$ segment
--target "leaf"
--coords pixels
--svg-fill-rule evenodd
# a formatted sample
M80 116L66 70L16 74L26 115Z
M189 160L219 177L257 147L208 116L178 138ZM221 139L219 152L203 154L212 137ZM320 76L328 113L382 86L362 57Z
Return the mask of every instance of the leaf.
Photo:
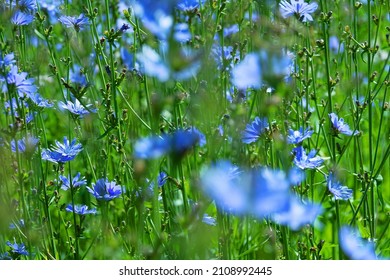
M35 34L40 38L45 41L46 40L45 36L36 29L34 29Z

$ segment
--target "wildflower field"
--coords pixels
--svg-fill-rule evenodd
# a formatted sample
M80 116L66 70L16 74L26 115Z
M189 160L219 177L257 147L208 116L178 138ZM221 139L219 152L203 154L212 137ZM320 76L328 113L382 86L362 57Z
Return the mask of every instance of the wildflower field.
M390 257L390 121L389 93L390 47L390 1L262 0L116 0L112 1L72 0L0 1L0 259L44 260L59 259L170 259L297 260L386 259Z

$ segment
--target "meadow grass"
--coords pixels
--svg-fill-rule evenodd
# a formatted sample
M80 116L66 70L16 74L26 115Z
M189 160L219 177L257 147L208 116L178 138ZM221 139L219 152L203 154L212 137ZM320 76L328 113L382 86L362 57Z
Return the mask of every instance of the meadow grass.
M2 259L227 259L241 260L258 259L323 260L389 258L390 146L389 97L390 1L271 1L240 0L172 1L20 1L0 1L0 105L2 109L0 116L0 255Z

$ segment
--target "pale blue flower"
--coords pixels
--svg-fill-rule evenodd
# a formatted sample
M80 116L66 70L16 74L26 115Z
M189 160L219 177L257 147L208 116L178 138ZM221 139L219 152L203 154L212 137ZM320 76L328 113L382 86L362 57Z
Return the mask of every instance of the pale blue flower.
M84 205L76 205L68 204L65 209L65 210L69 212L73 212L76 214L80 215L95 214L97 213L97 210L95 208L91 209L88 209L88 206Z
M345 186L342 186L340 182L336 180L336 179L333 174L331 172L327 178L327 185L328 189L333 195L336 200L347 200L351 199L353 194L353 190Z
M66 136L65 138L64 136L63 143L58 142L56 139L55 144L57 144L50 149L43 149L42 154L42 159L50 161L56 163L62 163L73 160L82 150L82 145L76 143L76 139L74 139L70 143Z
M245 129L242 133L242 142L246 144L249 144L257 141L264 132L268 129L269 125L269 124L266 118L259 119L261 118L257 117L249 124L247 124Z
M293 0L285 1L287 0L282 0L279 5L280 10L282 17L287 18L294 15L302 22L313 21L313 17L310 15L313 13L317 10L318 6L317 2L307 3L303 0Z
M11 22L15 25L21 26L23 25L27 25L31 23L34 19L34 16L29 14L24 13L18 10L18 11L15 12L11 19Z
M80 14L77 18L72 16L61 16L58 20L68 28L74 28L76 32L82 31L83 30L90 24L88 19L84 14Z
M304 132L302 127L298 129L300 130L296 130L290 129L288 131L287 142L291 144L300 144L304 140L311 137L314 131L309 128L307 128Z
M87 188L87 189L96 199L101 200L109 201L114 199L118 197L122 194L122 186L116 184L115 180L110 182L106 179L102 178L97 181L96 184L92 184L92 188L88 187Z
M71 179L70 180L70 176L66 177L62 175L59 176L59 178L61 182L61 189L66 191L67 190L71 188L71 187L76 188L86 185L87 181L86 181L85 177L81 177L81 175L79 172Z
M232 73L232 81L233 85L240 89L245 89L249 87L256 89L260 89L262 85L262 71L260 65L259 57L256 53L247 54L243 60L233 68Z
M289 205L286 211L278 212L280 213L275 213L272 217L274 221L280 224L288 226L291 229L295 231L300 229L303 226L307 224L313 224L318 215L320 215L323 211L323 207L319 204L308 202L303 202L297 197L292 196L289 202Z
M23 138L17 141L17 142L14 140L11 141L11 149L14 153L18 150L19 153L33 154L35 152L39 139L33 136L29 135L28 135Z
M84 107L77 98L76 98L74 102L70 101L67 101L67 103L65 103L61 101L58 103L60 107L60 109L65 109L72 113L72 114L82 117L85 115L89 114L92 112L96 112L96 109L91 109L92 104L85 105L88 107Z
M22 243L18 244L14 239L14 243L12 243L9 241L6 242L6 243L12 250L12 252L21 255L29 255L29 254L25 247L24 243Z
M340 245L344 253L349 259L354 260L374 260L378 259L375 250L374 243L362 239L358 231L349 226L344 226L340 228L339 235L339 239Z
M349 136L354 136L359 134L359 131L354 130L354 131L351 130L348 124L346 124L343 118L338 118L338 116L334 113L330 113L329 115L332 125L332 129L333 129L332 133L336 136L341 133Z
M298 167L302 169L314 169L318 167L322 164L324 160L319 156L316 156L317 151L315 149L311 150L309 154L307 154L302 146L299 146L293 149L294 154L295 152L294 164Z

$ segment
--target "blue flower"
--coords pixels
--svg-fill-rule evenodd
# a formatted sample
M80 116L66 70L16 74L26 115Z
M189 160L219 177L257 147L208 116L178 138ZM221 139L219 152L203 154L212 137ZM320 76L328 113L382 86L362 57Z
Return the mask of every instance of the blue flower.
M135 1L133 7L135 15L141 19L144 26L156 36L160 39L166 39L173 25L173 19L172 14L175 3L176 5L176 0L157 1L151 0L143 0L141 1Z
M169 141L166 140L166 138L159 136L152 136L144 138L143 138L137 141L134 146L134 155L136 158L147 159L157 158L162 156L169 152L170 150L170 145Z
M14 55L14 53L10 53L6 55L3 57L0 51L0 67L6 67L12 65L16 63Z
M26 136L22 139L18 140L16 145L16 141L14 140L11 141L11 148L12 152L16 153L17 149L19 153L24 153L32 155L35 152L39 139L29 135L27 136Z
M40 94L36 92L37 93L32 93L27 95L34 105L41 108L50 108L54 105L47 100L43 98Z
M215 203L218 208L237 215L243 215L247 213L249 205L248 200L249 200L248 187L243 184L240 184L241 178L241 174L236 166L227 161L220 161L215 164L201 171L200 183L203 190Z
M170 78L181 81L182 80L186 80L192 77L199 71L200 67L200 63L197 57L191 50L183 48L177 53L177 57L174 58L175 61L166 62L157 52L150 47L145 44L142 48L141 52L137 54L137 59L140 64L140 71L145 74L149 76L157 78L161 82L167 82ZM173 66L170 64L176 64Z
M7 79L7 83L11 85L14 85L20 97L22 98L26 95L32 96L37 90L37 87L33 84L35 79L31 78L27 79L26 78L28 74L25 72L18 73L18 68L16 65L12 65L9 72L8 73L6 79Z
M163 60L160 55L156 52L150 47L146 45L143 45L141 53L140 52L137 56L137 60L143 65L143 72L147 75L152 77L156 77L159 81L164 82L165 82L169 79L170 75L170 71L168 66Z
M77 33L78 32L84 30L86 26L90 24L88 19L84 14L80 14L76 19L76 17L68 16L61 16L58 20L68 28L72 28L73 27Z
M34 13L37 9L37 5L35 0L21 0L17 1L17 4L13 3L14 6L15 4L17 8L21 11L25 13Z
M347 257L352 260L376 260L377 258L375 252L374 243L363 240L357 230L354 229L349 226L344 226L340 228L339 237L340 246Z
M212 226L216 226L216 220L215 218L208 215L209 214L204 214L202 218L202 222L208 225Z
M0 253L0 260L12 260L12 257L8 254L10 253L6 252L4 253Z
M79 215L96 214L97 212L98 211L94 208L92 209L88 209L88 206L84 205L76 205L68 204L65 209L65 210L69 212L73 212Z
M15 25L21 26L23 25L27 25L31 23L34 19L34 16L33 16L29 14L24 13L20 11L16 11L13 16L12 15L11 22Z
M348 124L346 124L343 118L338 118L338 116L334 113L330 113L329 115L332 125L333 131L333 135L337 136L339 133L344 134L350 136L358 135L359 133L360 132L355 130L353 131L351 130Z
M189 133L196 138L200 147L201 147L205 146L207 142L206 139L205 135L196 128L196 127L193 126L189 128L185 131L191 132Z
M306 139L311 137L314 131L309 128L307 128L304 132L302 127L298 130L289 129L288 131L287 142L290 144L298 144L302 142Z
M273 220L278 223L287 226L293 230L299 230L303 226L307 224L313 224L317 216L321 214L323 210L321 205L319 204L309 202L305 203L301 201L298 197L291 196L287 210L282 212L276 213L272 216Z
M199 8L199 3L204 4L205 0L178 0L177 6L179 10L186 11L192 11L198 8Z
M342 186L340 182L336 180L336 179L332 173L330 173L327 179L327 185L328 189L333 195L336 200L347 200L352 198L353 192L352 190L345 186Z
M247 54L243 60L233 68L232 73L232 81L233 85L240 89L245 89L249 87L256 89L260 89L262 85L262 73L260 65L259 57L256 53Z
M288 81L292 72L294 68L294 63L292 59L293 55L291 52L287 52L283 50L275 49L277 50L267 51L262 50L259 55L261 67L261 69L265 69L262 72L263 79L273 86L277 86L274 84L280 82L281 80Z
M285 0L282 0L279 5L280 5L280 11L283 18L286 18L291 16L294 15L302 22L313 21L313 19L311 15L310 14L315 12L318 8L318 4L314 2L309 4L305 2L303 1L305 0L290 0L289 2Z
M88 114L92 112L97 112L95 111L97 110L88 108L93 105L91 104L86 105L87 107L87 108L82 105L78 99L74 99L76 100L74 102L70 101L67 101L66 105L65 103L61 101L58 103L60 107L60 109L65 109L76 115L81 117L82 118L83 116Z
M60 141L55 140L56 146L51 147L53 148L51 149L43 149L41 156L42 156L42 159L50 161L56 163L62 163L73 160L82 150L82 145L80 144L76 144L76 139L73 139L71 143L69 143L69 141L66 136L65 138L64 136L63 143L58 142Z
M61 182L61 189L66 191L67 190L71 188L71 187L76 188L86 185L86 181L85 177L81 177L80 179L81 174L78 172L72 179L72 180L70 180L70 176L66 177L62 175L59 176L59 178ZM71 183L69 182L71 181Z
M167 134L160 136L154 136L143 138L137 141L134 146L134 156L137 158L148 159L157 158L163 156L167 154L171 154L177 156L182 156L196 144L203 145L207 142L204 136L200 131L195 128L191 128L188 130L184 130L180 129L173 132L174 133Z
M269 124L266 118L259 119L261 118L257 117L256 117L254 121L249 124L246 125L246 129L242 132L242 142L246 144L249 144L253 142L256 142L263 133L268 129L269 125Z
M9 241L6 242L6 243L12 250L12 252L21 255L29 255L29 254L25 247L24 243L18 244L14 239L14 243L12 243Z
M318 167L322 164L324 160L320 157L319 156L315 156L317 152L314 149L309 152L308 156L302 146L299 146L293 149L294 154L295 152L294 164L301 169L314 169Z
M74 65L74 68L70 70L69 77L70 81L78 86L82 87L86 87L88 84L86 77L82 70L82 68L78 65Z
M92 185L93 189L89 187L87 187L88 190L96 199L101 200L109 201L114 199L118 197L122 194L122 186L116 184L115 180L110 182L106 179L101 178L96 182L97 183Z

